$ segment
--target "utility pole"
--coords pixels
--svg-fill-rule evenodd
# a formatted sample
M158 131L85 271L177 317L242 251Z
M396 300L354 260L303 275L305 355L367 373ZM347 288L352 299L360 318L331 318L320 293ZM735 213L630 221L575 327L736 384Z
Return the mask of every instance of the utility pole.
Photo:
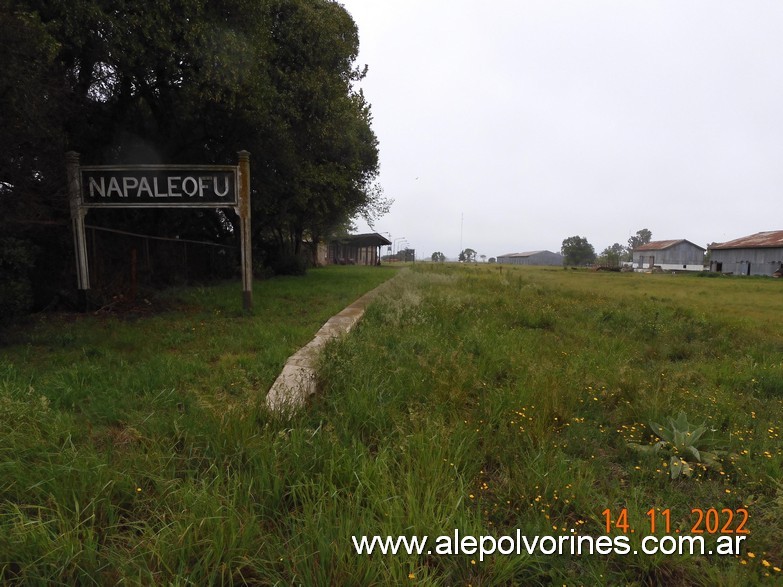
M460 254L463 250L463 237L464 217L464 212L462 212L461 214L461 218L460 239Z

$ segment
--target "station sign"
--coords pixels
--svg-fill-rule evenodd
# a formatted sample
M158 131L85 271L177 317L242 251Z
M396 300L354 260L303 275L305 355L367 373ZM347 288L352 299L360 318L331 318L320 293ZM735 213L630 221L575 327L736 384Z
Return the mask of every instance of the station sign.
M236 166L171 166L146 165L142 166L80 166L82 195L81 202L82 207L233 207L238 205L238 174Z
M90 283L85 226L85 216L91 208L233 208L239 217L240 227L243 303L244 311L252 311L252 262L249 152L238 151L239 164L235 166L177 165L81 166L79 153L71 151L65 154L69 197L76 255L77 282L81 297L86 300L86 291L90 289Z

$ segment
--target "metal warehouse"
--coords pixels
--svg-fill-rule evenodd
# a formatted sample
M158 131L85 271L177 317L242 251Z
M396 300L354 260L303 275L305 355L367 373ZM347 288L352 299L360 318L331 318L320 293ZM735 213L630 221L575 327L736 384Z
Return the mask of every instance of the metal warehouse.
M762 232L723 243L710 245L709 249L711 253L710 268L713 271L726 274L749 275L764 275L771 276L780 269L783 264L783 230Z
M558 266L563 264L563 255L546 250L517 253L511 253L504 255L498 256L497 262L502 264L525 265L550 266Z
M702 271L704 267L704 256L706 249L684 239L672 240L653 241L644 245L634 248L632 254L633 267L638 271L646 271L658 267L665 271Z

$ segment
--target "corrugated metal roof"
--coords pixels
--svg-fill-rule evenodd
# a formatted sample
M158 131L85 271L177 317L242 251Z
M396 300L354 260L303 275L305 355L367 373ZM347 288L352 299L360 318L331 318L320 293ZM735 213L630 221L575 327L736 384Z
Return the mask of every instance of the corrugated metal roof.
M500 255L500 257L510 257L523 258L546 252L551 252L546 250L539 250L535 251L516 253L509 253L504 255ZM555 253L558 254L560 253Z
M637 247L632 250L636 251L642 251L661 250L670 247L683 241L683 239L679 239L673 240L652 241L646 244Z
M351 235L347 235L340 237L336 237L331 239L332 242L338 242L342 244L360 247L390 245L392 244L390 240L377 233L363 233L365 234Z
M634 252L639 251L653 251L666 249L681 243L688 243L703 250L707 250L705 248L695 244L685 239L677 239L673 240L652 241L644 245L642 245L633 249Z
M729 249L762 248L783 248L783 229L776 231L769 231L759 232L749 236L743 237L722 243L710 245L710 249Z

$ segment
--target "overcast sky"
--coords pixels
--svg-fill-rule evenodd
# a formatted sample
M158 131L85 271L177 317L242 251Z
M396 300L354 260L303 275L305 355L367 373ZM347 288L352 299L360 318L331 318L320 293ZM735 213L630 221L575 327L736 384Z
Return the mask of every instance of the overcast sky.
M358 24L361 46L358 63L370 66L361 87L372 107L381 160L380 185L395 202L389 215L376 222L375 230L406 240L424 258L439 250L452 259L467 246L490 257L506 253L546 249L559 252L563 239L576 235L586 237L598 252L615 242L623 244L639 229L650 228L654 240L685 238L701 246L783 226L783 0L486 0L340 0Z

